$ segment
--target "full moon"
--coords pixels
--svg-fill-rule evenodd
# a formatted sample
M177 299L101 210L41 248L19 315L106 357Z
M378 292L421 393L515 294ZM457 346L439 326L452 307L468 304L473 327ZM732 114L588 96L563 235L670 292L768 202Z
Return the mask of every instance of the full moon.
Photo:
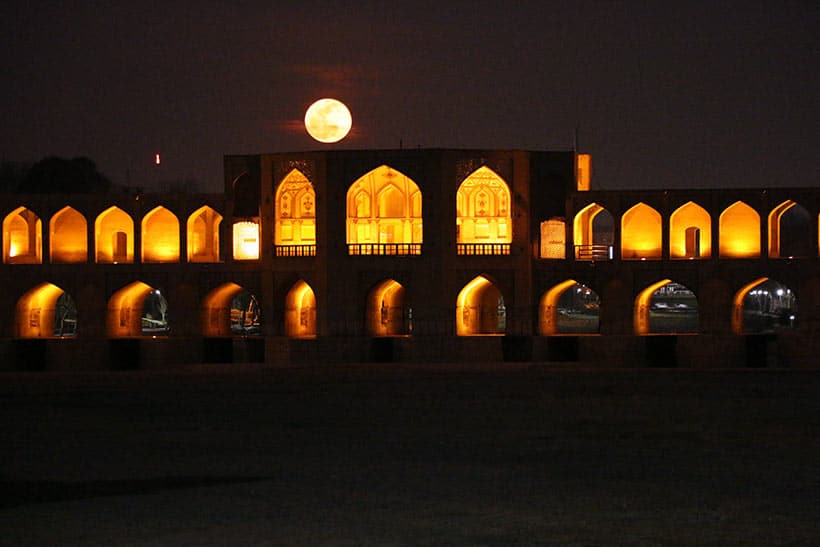
M323 98L313 103L307 110L305 116L305 126L307 131L315 140L325 143L333 143L342 140L350 131L352 124L352 116L347 107L340 101L330 98Z

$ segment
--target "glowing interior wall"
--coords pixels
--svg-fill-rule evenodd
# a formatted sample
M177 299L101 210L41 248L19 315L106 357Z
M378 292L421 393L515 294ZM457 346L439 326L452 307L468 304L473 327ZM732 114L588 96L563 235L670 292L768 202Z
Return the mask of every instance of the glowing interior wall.
M87 261L88 251L88 244L87 223L85 217L70 206L66 206L51 217L49 232L50 261L56 263L82 263Z
M739 200L722 212L719 221L719 250L721 258L751 258L760 256L760 219L756 210Z
M145 215L142 221L141 245L142 249L142 261L148 263L178 262L180 255L179 221L176 216L164 207L158 206Z
M490 168L483 166L467 177L460 185L456 195L457 215L457 243L508 243L512 242L511 205L510 191L506 182Z
M540 238L540 258L551 259L566 259L566 224L564 220L559 218L554 218L541 223Z
M255 260L259 259L260 246L259 241L259 226L257 222L253 221L242 221L233 223L233 258L236 260Z
M576 159L576 181L577 191L589 191L591 183L591 155L587 154L577 154Z
M643 203L638 203L623 214L621 222L621 259L660 259L662 255L662 226L661 215L653 208Z
M204 336L215 337L228 337L234 335L231 329L232 315L232 301L236 295L243 291L242 287L235 283L230 282L219 286L209 292L203 300L201 311L201 328Z
M422 208L422 195L415 182L401 173L387 166L383 165L366 174L351 185L347 193L347 213L346 236L348 244L379 243L423 243Z
M458 295L456 307L456 333L460 336L491 335L503 334L506 327L506 309L503 297L500 292L493 283L483 276L478 276L468 283Z
M392 279L387 279L371 290L368 296L366 318L366 325L367 333L372 336L391 336L408 334L407 323L407 307L405 301L405 290L403 286Z
M42 223L38 216L27 208L20 206L7 215L3 222L3 258L5 264L42 264Z
M569 334L593 334L599 332L599 318L600 300L597 294L588 287L570 279L556 285L543 294L539 303L538 318L538 332L542 335Z
M591 203L579 211L575 216L573 222L573 241L575 248L575 258L581 260L603 259L612 258L609 254L609 248L614 242L614 219L609 211L596 203Z
M190 215L187 222L187 247L188 261L196 263L212 263L219 262L219 227L223 217L209 206L203 206Z
M316 245L315 192L311 182L299 171L294 168L283 180L277 189L275 201L275 245Z
M698 258L709 258L711 254L711 218L708 212L696 203L690 201L673 212L670 218L670 257L679 259Z
M24 294L17 302L15 317L14 331L17 338L51 338L59 336L56 326L61 325L69 310L59 310L58 301L64 293L62 289L50 283L42 283Z
M95 257L97 263L133 263L134 227L133 222L130 216L115 205L100 214L95 221Z
M650 300L657 290L671 282L671 279L664 279L649 286L639 293L635 300L633 317L635 333L641 335L649 334L651 332L650 327Z
M145 300L154 289L150 286L140 281L136 281L124 287L112 295L108 303L106 326L107 335L112 338L129 337L138 337L143 335L142 320Z
M316 337L316 301L314 293L310 286L301 279L291 288L287 295L285 305L285 328L287 336L297 338Z
M539 334L544 335L549 335L558 333L558 325L557 316L558 312L557 305L558 298L569 288L578 284L575 280L569 279L551 288L542 296L539 307Z

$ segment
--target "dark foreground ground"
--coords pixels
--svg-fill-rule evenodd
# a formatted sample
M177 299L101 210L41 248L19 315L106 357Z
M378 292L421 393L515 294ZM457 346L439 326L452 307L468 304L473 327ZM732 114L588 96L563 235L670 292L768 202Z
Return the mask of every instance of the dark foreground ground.
M11 545L518 545L820 544L820 371L577 370L503 364L498 365L348 366L306 368L198 367L182 371L80 375L0 374L0 544Z

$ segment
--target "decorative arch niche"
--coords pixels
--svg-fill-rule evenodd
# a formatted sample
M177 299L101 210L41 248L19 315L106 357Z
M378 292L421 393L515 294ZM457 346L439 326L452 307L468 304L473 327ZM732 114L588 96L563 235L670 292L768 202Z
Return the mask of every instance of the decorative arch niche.
M768 217L768 256L774 258L807 257L811 255L811 226L810 215L804 207L792 200L786 200L771 211Z
M21 205L8 214L3 221L3 261L7 264L42 264L42 221L34 212Z
M134 224L130 216L118 207L112 206L99 214L95 221L95 259L97 263L133 263Z
M575 249L575 259L580 260L607 260L613 258L612 248L614 240L614 218L610 212L602 206L594 202L581 209L575 216L573 222L573 241Z
M361 177L350 186L347 193L347 210L346 237L350 254L420 254L423 240L422 211L422 195L416 183L410 178L386 165L382 165Z
M482 166L465 178L458 188L456 199L456 215L457 243L462 245L459 249L459 254L509 254L509 244L512 240L511 196L509 187L505 180L487 166Z
M367 333L371 336L395 336L406 335L410 333L410 309L406 301L406 291L401 284L392 279L387 279L375 286L368 294L366 316L366 323Z
M282 181L278 186L275 199L275 244L277 248L277 255L315 255L316 235L316 215L315 208L316 200L314 188L305 175L297 169L293 169ZM279 247L302 248L303 252L299 253L292 249L284 249L280 252Z
M556 285L544 293L541 299L539 307L539 334L543 335L566 334L594 334L599 332L599 322L600 300L597 294L588 287L572 279L568 279Z
M165 335L169 331L168 314L168 305L164 296L155 288L140 281L135 281L114 293L109 300L108 305L106 324L106 330L109 337L119 338Z
M483 276L478 276L464 286L457 297L456 310L456 334L460 336L500 335L504 334L506 327L506 308L503 296L499 289L490 280Z
M760 216L752 207L741 201L737 201L722 212L719 219L719 252L721 258L755 258L760 256Z
M696 333L699 329L699 316L697 299L693 292L686 287L669 279L664 279L649 286L639 293L635 300L634 309L634 325L635 333L641 335L660 333Z
M77 309L73 299L59 287L51 283L46 282L35 287L24 294L17 302L15 316L14 332L16 338L62 338L75 336L77 331Z
M49 235L50 261L54 263L82 263L87 261L88 255L88 242L87 223L85 217L72 207L66 206L52 216L49 225Z
M689 201L674 211L670 217L670 257L674 259L690 259L709 258L711 254L711 217L705 209L696 203Z
M144 216L142 222L142 235L141 239L142 253L142 261L148 263L159 263L178 262L180 255L179 221L173 213L163 206L158 206Z
M189 216L187 223L187 247L188 261L196 263L212 263L219 262L220 249L219 228L223 217L209 206L202 206Z
M285 301L285 324L286 336L294 338L312 338L316 336L316 301L314 292L310 286L303 280L298 280L288 292Z
M642 202L632 207L621 216L621 259L662 259L662 226L661 215L653 208Z

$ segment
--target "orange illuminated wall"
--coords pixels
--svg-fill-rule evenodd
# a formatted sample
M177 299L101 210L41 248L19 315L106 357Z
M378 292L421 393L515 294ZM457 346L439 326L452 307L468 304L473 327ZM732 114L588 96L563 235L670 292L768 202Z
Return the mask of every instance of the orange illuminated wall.
M506 326L506 309L502 294L493 283L483 276L478 276L468 283L458 295L456 307L456 332L458 336L497 335L504 334Z
M316 337L316 301L314 293L310 286L301 279L290 290L286 296L285 309L285 329L287 337L299 338Z
M55 337L55 319L57 319L57 303L60 296L64 293L62 289L50 283L42 283L26 293L18 300L16 308L14 333L17 338L50 338Z
M558 333L557 311L557 304L558 300L563 293L571 287L577 285L576 281L571 278L551 288L542 296L539 308L539 334L544 335L549 335Z
M589 191L591 183L591 155L587 154L576 154L576 179L577 191Z
M372 336L391 336L408 334L407 321L407 313L405 299L405 290L403 286L392 279L387 279L372 289L368 296L366 318L367 333Z
M614 220L610 212L597 203L591 203L579 211L575 216L573 222L573 241L575 248L575 258L582 260L609 258L609 248L612 244L614 239Z
M97 263L133 263L134 224L130 216L115 205L100 214L95 221L95 255Z
M457 243L510 243L512 239L511 210L510 190L506 182L490 168L483 166L475 171L464 180L459 187L456 198L457 210Z
M66 206L51 217L50 224L50 261L56 263L82 263L87 261L88 253L88 244L87 223L85 217L70 206Z
M633 316L634 322L634 330L636 334L643 335L650 333L650 301L655 292L662 287L670 283L671 279L664 279L651 285L639 293L634 302L634 312Z
M236 260L258 260L260 255L259 230L259 224L255 221L241 221L233 223L233 258Z
M719 221L719 250L721 258L749 258L760 257L760 218L757 212L742 201L738 201L722 212Z
M143 311L145 300L154 289L150 286L140 281L136 281L124 287L112 295L108 303L106 326L106 332L109 337L138 337L143 335L142 324Z
M623 214L621 222L621 259L660 259L662 255L662 226L661 215L653 208L643 203L638 203Z
M20 206L7 215L3 222L3 262L9 264L42 264L42 223L38 216L27 208Z
M242 287L235 283L229 282L213 289L204 298L201 310L201 318L202 332L204 336L215 337L227 337L232 336L231 325L231 304L234 297L244 290Z
M383 164L361 177L349 187L347 194L347 244L356 244L377 243L381 244L402 243L423 243L422 208L422 195L416 183L405 175Z
M305 175L298 170L294 169L282 180L276 192L275 211L276 220L275 233L275 245L316 245L316 231L315 192L312 185Z
M756 287L768 281L769 277L761 277L743 286L735 295L733 301L731 323L732 331L736 334L743 334L744 330L743 312L744 300L749 293Z
M179 221L176 216L164 207L158 206L145 215L142 221L142 235L141 239L142 253L142 261L148 263L178 262L180 255Z
M696 203L689 201L674 211L670 218L670 258L682 259L709 258L711 254L711 218L708 212Z
M219 227L223 217L209 206L203 206L190 215L187 222L187 247L188 261L196 263L208 263L219 262Z
M540 246L540 258L549 259L566 259L566 224L564 220L559 218L554 218L541 223Z
M810 215L804 207L792 200L786 200L771 211L768 217L768 252L770 257L777 258L806 257L812 255L811 244L811 233L813 229L811 225Z

